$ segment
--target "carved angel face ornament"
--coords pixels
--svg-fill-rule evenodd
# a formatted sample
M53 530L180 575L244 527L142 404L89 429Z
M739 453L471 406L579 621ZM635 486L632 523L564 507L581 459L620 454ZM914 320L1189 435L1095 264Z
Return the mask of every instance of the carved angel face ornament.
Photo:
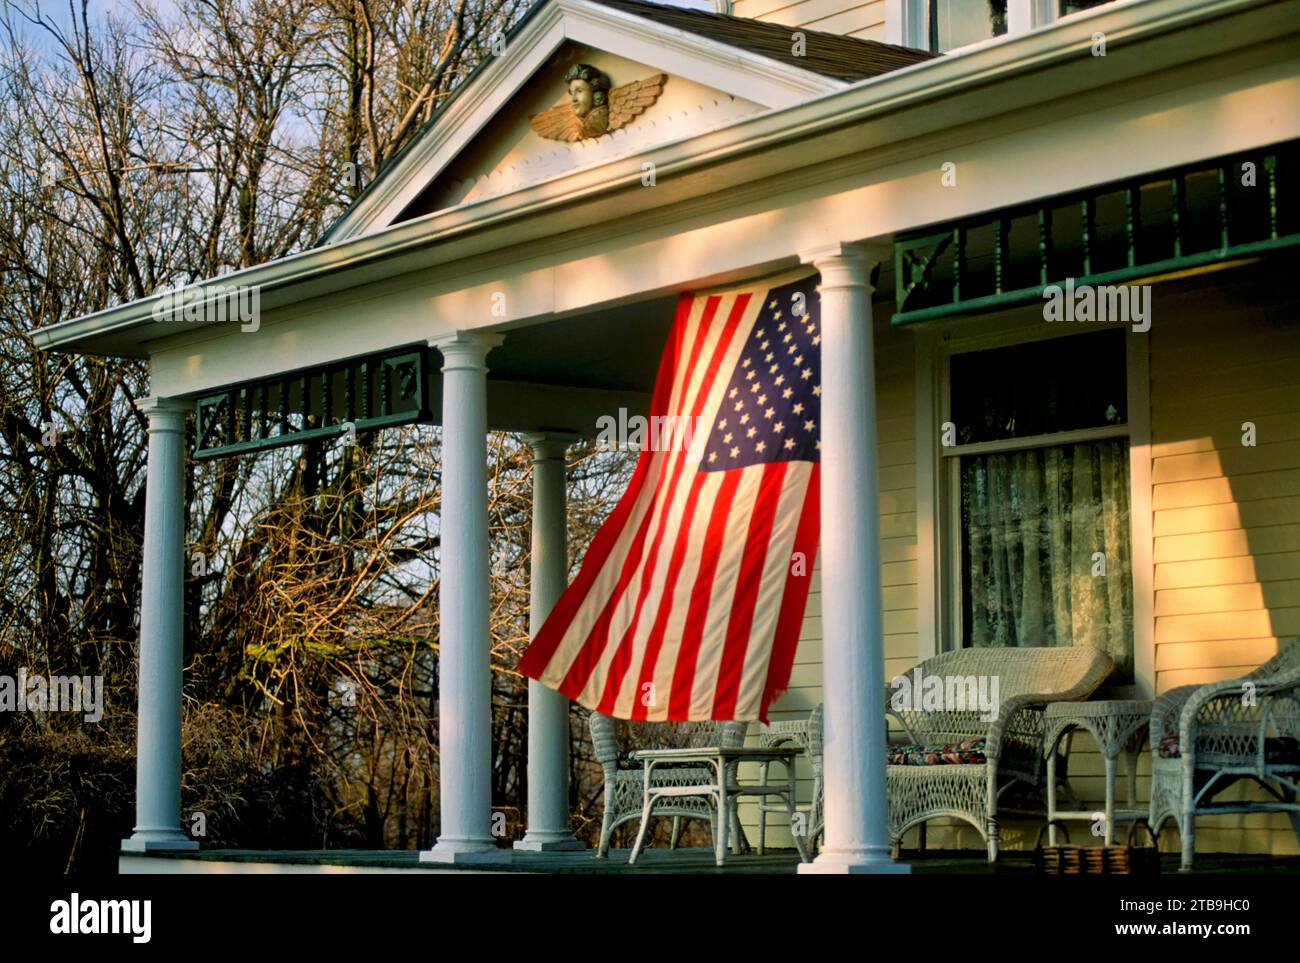
M593 139L622 128L653 105L660 95L667 77L660 73L612 89L607 75L590 64L574 64L564 75L567 93L566 100L532 117L530 122L533 129L540 137L567 142Z
M594 91L591 85L581 78L576 78L569 82L569 92L570 102L574 113L580 118L585 118L590 112L595 104Z

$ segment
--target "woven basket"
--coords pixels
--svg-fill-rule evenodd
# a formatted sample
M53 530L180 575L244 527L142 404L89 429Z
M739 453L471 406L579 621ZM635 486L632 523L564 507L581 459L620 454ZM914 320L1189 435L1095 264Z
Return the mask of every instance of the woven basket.
M1034 859L1037 872L1048 875L1152 875L1160 872L1159 855L1154 835L1145 821L1139 820L1131 824L1126 845L1091 847L1070 845L1068 833L1062 821L1052 821L1064 835L1067 844L1043 846L1043 838L1049 824L1041 827L1035 844ZM1140 824L1145 829L1152 846L1137 847L1133 845L1135 832Z

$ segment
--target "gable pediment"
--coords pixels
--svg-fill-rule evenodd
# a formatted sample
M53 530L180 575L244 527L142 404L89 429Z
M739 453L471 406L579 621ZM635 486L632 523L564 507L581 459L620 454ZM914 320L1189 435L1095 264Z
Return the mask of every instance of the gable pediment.
M764 105L611 53L576 44L566 44L417 197L395 220L400 221L450 207L493 197L591 165L638 153L651 147L719 127L764 109ZM612 116L616 129L584 133L569 101L564 75L575 64L590 65L605 75L614 91L631 88L642 102L631 117Z
M507 40L504 53L483 66L381 174L325 236L326 243L376 232L396 223L506 193L715 128L766 109L788 106L843 86L843 82L590 0L551 0L535 10ZM567 102L566 70L578 63L590 64L608 77L612 88L624 88L662 77L662 83L632 89L632 114L601 134L599 124L576 139L543 137L557 125L535 129L531 119Z

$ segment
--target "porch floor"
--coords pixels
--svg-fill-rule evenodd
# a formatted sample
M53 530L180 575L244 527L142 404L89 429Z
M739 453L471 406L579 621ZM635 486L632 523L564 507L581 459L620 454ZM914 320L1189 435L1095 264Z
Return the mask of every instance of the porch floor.
M795 873L799 858L790 850L730 857L723 867L715 866L712 849L646 849L636 866L627 865L629 850L612 850L607 859L597 860L592 850L567 853L512 852L511 862L494 865L447 865L420 863L418 851L325 850L311 851L216 850L194 853L124 854L119 868L125 873L366 873L437 872L650 875L658 874L787 875ZM1031 853L1005 852L995 866L989 866L980 853L969 851L930 851L923 854L904 850L903 857L916 875L950 875L961 874L1026 876L1035 872ZM1205 854L1197 856L1196 873L1238 875L1275 874L1300 874L1300 856ZM1162 853L1162 874L1178 874L1178 854Z

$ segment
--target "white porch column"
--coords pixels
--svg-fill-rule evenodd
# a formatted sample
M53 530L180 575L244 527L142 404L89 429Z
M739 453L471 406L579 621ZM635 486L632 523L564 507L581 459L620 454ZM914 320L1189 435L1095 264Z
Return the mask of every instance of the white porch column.
M181 755L184 535L184 433L187 404L152 396L138 401L136 406L148 416L148 443L138 676L138 736L136 790L136 823L131 837L123 841L122 851L198 850L198 844L181 831Z
M429 342L443 353L442 417L443 457L440 526L441 555L440 592L439 728L441 833L434 848L419 855L424 862L477 862L509 860L509 851L498 849L491 833L491 703L487 489L486 354L503 340L498 334L460 333Z
M813 863L799 866L802 873L908 872L908 866L891 861L886 819L885 772L886 720L885 716L876 415L870 273L875 264L888 257L888 246L836 244L800 255L803 262L815 264L820 274L822 396L821 401L821 526L823 649L823 692L825 727L825 848Z
M515 849L540 852L581 850L586 847L570 833L568 825L569 699L537 681L528 680L528 773L527 834L515 844ZM568 583L565 450L575 437L556 433L525 434L533 452L533 505L530 584L530 633L536 635Z

